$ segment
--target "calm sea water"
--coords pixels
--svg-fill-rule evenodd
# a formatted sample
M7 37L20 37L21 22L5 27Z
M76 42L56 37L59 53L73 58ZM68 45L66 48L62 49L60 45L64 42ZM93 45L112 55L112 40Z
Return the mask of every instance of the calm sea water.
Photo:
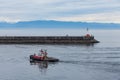
M91 33L95 36L96 39L100 41L100 43L92 45L19 45L15 44L11 45L0 45L0 80L120 80L120 35L120 30L92 30L88 32ZM41 48L43 49L47 49L49 57L50 56L55 57L60 59L60 62L54 63L42 63L44 62L38 63L30 63L29 60L29 55L33 54L34 53L38 53ZM84 33L79 34L80 30L74 30L70 31L63 31L67 34L72 35L80 35ZM56 33L55 35L63 35L62 30L61 31L57 31L60 33ZM38 34L36 35L40 34L40 32L36 33L32 33L35 35ZM8 36L7 30L6 33L0 35L4 35L7 34ZM11 35L15 32L12 33L8 31ZM57 32L55 29L55 31L52 32ZM44 33L41 33L42 34L44 35Z

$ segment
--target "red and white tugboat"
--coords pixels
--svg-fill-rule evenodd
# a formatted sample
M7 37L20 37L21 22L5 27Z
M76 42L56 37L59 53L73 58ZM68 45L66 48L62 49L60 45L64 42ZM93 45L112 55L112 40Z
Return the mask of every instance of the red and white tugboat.
M44 52L41 48L41 54L37 55L36 54L32 55L30 55L30 61L32 62L39 61L43 61L54 62L58 62L59 60L59 59L52 57L48 57L47 54L48 54L46 50Z

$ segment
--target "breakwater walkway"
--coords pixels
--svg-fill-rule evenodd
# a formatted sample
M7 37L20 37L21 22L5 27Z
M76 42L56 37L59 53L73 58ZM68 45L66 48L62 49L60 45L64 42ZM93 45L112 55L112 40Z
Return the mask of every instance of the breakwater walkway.
M85 36L0 36L0 44L80 44L95 43L99 43L99 40L98 42L95 38L94 40L94 36L87 37Z

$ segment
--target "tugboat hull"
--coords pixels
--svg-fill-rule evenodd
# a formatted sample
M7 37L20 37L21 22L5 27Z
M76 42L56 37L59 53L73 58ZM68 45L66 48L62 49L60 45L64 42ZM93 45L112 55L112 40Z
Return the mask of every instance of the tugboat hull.
M44 59L39 58L35 58L34 55L30 55L30 61L32 62L39 61L43 61L54 62L58 62L59 60L59 59L51 57L47 57Z

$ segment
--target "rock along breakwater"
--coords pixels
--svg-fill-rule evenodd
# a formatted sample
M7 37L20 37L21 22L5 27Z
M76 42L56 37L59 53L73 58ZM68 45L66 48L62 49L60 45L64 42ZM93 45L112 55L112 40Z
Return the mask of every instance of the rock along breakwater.
M88 36L90 37L84 36L0 36L0 44L82 44L95 43L99 43L99 40L98 42L95 38L94 40L94 36Z

